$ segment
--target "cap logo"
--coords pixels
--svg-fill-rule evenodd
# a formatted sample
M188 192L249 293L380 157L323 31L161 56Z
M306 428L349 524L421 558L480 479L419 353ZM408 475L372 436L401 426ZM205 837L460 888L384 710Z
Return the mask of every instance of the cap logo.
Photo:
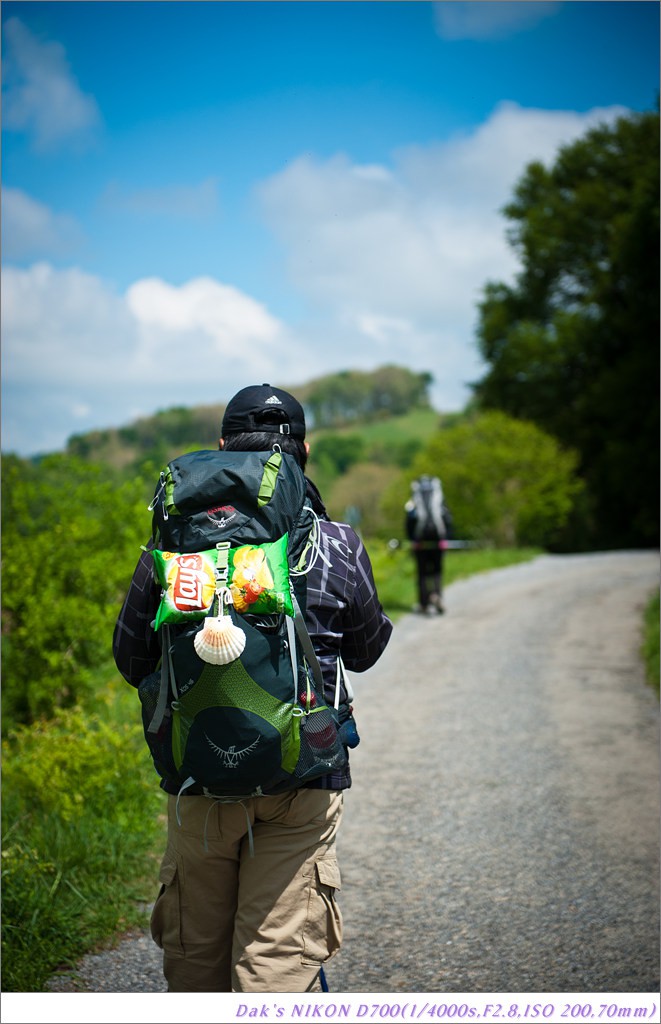
M265 404L276 405L274 404L280 405L283 403L274 395L271 396L271 397L266 400Z

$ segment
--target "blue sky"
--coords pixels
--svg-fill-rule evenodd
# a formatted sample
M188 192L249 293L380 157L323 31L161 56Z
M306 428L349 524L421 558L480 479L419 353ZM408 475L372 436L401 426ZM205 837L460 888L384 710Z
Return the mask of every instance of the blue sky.
M2 3L2 449L26 455L61 449L71 434L124 423L169 406L225 402L238 387L259 381L294 386L327 372L395 363L434 375L433 404L443 412L462 408L471 393L467 386L484 372L475 344L476 305L487 280L511 280L518 268L500 211L529 160L552 163L559 149L602 121L656 107L659 84L659 4L655 2L499 2L212 2L6 2Z

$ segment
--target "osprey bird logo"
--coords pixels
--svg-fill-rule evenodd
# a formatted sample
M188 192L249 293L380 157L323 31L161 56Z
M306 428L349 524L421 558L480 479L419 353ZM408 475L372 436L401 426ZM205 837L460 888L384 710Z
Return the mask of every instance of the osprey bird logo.
M211 748L221 761L223 767L228 769L237 768L240 761L251 754L255 749L259 743L260 738L259 736L248 746L241 750L236 750L236 746L232 745L226 750L220 747L212 741L205 732L205 737Z

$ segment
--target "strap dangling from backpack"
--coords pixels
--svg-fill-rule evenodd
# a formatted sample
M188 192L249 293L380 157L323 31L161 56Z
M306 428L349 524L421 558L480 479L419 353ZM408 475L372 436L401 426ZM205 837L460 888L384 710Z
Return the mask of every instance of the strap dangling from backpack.
M155 734L159 731L167 708L170 684L174 679L174 674L172 670L170 646L170 630L167 624L162 625L161 679L158 700L154 714L148 728L148 732Z

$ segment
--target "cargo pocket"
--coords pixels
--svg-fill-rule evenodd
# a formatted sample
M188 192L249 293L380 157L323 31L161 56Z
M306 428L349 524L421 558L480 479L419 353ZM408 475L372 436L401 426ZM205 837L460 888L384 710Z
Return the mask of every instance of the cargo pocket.
M307 918L304 929L302 960L303 964L320 964L326 962L339 950L342 939L342 917L337 898L337 894L341 887L340 871L336 859L321 859L316 863L310 889Z
M180 889L176 858L168 849L163 858L159 874L159 879L162 884L152 912L150 925L152 938L159 947L165 951L179 954L183 954L183 946L181 938L181 920Z

